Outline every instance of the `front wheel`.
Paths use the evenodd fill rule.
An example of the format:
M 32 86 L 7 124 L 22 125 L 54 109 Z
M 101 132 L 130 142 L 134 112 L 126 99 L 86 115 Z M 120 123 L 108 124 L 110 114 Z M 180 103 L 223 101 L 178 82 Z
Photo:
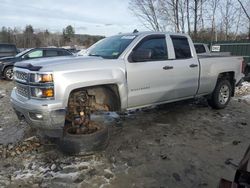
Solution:
M 5 67 L 4 74 L 4 78 L 7 80 L 12 81 L 14 77 L 13 67 L 11 66 L 6 68 Z
M 232 90 L 232 86 L 228 80 L 218 80 L 218 81 L 214 90 L 210 97 L 209 96 L 208 103 L 212 108 L 217 109 L 222 109 L 226 107 L 229 102 L 231 98 Z

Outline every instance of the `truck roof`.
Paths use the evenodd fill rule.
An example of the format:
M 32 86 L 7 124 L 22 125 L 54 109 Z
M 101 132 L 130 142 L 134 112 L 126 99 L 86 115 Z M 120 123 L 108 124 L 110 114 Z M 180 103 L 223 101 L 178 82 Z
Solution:
M 124 35 L 122 36 L 127 35 L 137 35 L 135 36 L 145 35 L 160 34 L 176 35 L 181 36 L 185 36 L 185 37 L 189 36 L 189 35 L 181 33 L 166 32 L 154 31 L 144 31 L 142 32 L 137 32 L 125 33 L 117 34 L 120 35 Z

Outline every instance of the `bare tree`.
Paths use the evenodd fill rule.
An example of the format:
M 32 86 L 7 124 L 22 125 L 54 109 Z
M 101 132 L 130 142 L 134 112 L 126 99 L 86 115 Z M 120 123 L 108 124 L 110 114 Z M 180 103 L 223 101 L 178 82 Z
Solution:
M 145 27 L 151 30 L 159 31 L 162 30 L 162 27 L 160 26 L 159 19 L 160 16 L 156 13 L 158 13 L 157 6 L 157 0 L 131 0 L 129 4 L 129 9 L 133 12 L 136 17 L 141 20 L 141 21 Z
M 247 12 L 247 7 L 243 5 L 242 1 L 240 0 L 237 1 L 240 3 L 241 7 L 243 10 L 248 20 L 248 25 L 249 23 L 248 30 L 248 38 L 250 41 L 250 13 L 248 10 Z M 250 10 L 250 7 L 248 7 L 249 8 Z
M 230 32 L 232 36 L 231 28 L 237 27 L 237 21 L 236 23 L 237 15 L 238 11 L 239 13 L 239 9 L 235 3 L 235 1 L 231 0 L 224 0 L 226 1 L 222 2 L 221 9 L 221 20 L 224 27 L 224 33 L 225 31 L 224 40 L 228 40 Z
M 200 5 L 201 3 L 200 8 L 200 16 L 201 24 L 201 28 L 204 29 L 204 23 L 203 12 L 203 8 L 204 0 L 201 0 Z
M 186 9 L 186 5 L 187 1 L 185 0 L 179 0 L 179 4 L 180 16 L 180 20 L 181 32 L 184 33 L 185 33 L 186 17 L 187 16 Z
M 169 24 L 169 25 L 173 27 L 175 32 L 184 32 L 185 30 L 185 17 L 186 13 L 185 2 L 187 0 L 159 0 L 159 9 L 161 13 L 162 17 L 162 21 Z
M 238 33 L 241 21 L 242 13 L 242 9 L 238 9 L 240 10 L 237 12 L 237 20 L 235 30 L 234 36 L 234 40 L 236 40 Z
M 175 32 L 179 32 L 180 31 L 179 16 L 179 0 L 165 0 L 166 3 L 172 12 L 172 17 L 168 18 L 170 19 L 174 20 L 172 21 L 175 27 Z
M 198 6 L 199 0 L 194 0 L 194 39 L 197 39 L 197 32 L 198 18 Z
M 211 16 L 210 14 L 211 18 L 211 42 L 213 41 L 216 36 L 215 37 L 216 33 L 216 21 L 215 19 L 217 10 L 219 6 L 220 0 L 210 0 L 209 3 L 209 7 L 211 11 Z
M 189 36 L 191 34 L 191 30 L 190 21 L 190 5 L 189 0 L 186 0 L 186 4 L 187 18 L 188 32 Z

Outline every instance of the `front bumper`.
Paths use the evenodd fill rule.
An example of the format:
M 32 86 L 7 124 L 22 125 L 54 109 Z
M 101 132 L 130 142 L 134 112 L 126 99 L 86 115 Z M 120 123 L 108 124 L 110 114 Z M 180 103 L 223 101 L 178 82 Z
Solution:
M 17 94 L 16 95 L 16 90 L 15 87 L 12 91 L 11 96 L 11 102 L 12 106 L 16 113 L 19 119 L 20 119 L 24 118 L 27 122 L 29 124 L 33 127 L 36 128 L 56 132 L 58 131 L 58 134 L 61 134 L 65 123 L 65 116 L 66 112 L 65 108 L 62 108 L 60 103 L 50 100 L 43 100 L 25 99 Z M 34 117 L 35 114 L 39 114 L 41 118 L 39 119 Z

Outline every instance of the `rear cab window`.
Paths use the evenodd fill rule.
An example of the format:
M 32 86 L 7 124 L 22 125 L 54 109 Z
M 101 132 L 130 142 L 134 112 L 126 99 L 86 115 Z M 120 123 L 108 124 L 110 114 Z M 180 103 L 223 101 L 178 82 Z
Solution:
M 185 59 L 192 58 L 192 55 L 189 43 L 187 37 L 183 36 L 178 36 L 172 35 L 171 38 L 172 40 L 175 53 L 176 59 Z
M 200 44 L 195 44 L 194 47 L 195 45 L 195 49 L 197 54 L 206 53 L 206 49 L 205 49 L 204 45 Z

